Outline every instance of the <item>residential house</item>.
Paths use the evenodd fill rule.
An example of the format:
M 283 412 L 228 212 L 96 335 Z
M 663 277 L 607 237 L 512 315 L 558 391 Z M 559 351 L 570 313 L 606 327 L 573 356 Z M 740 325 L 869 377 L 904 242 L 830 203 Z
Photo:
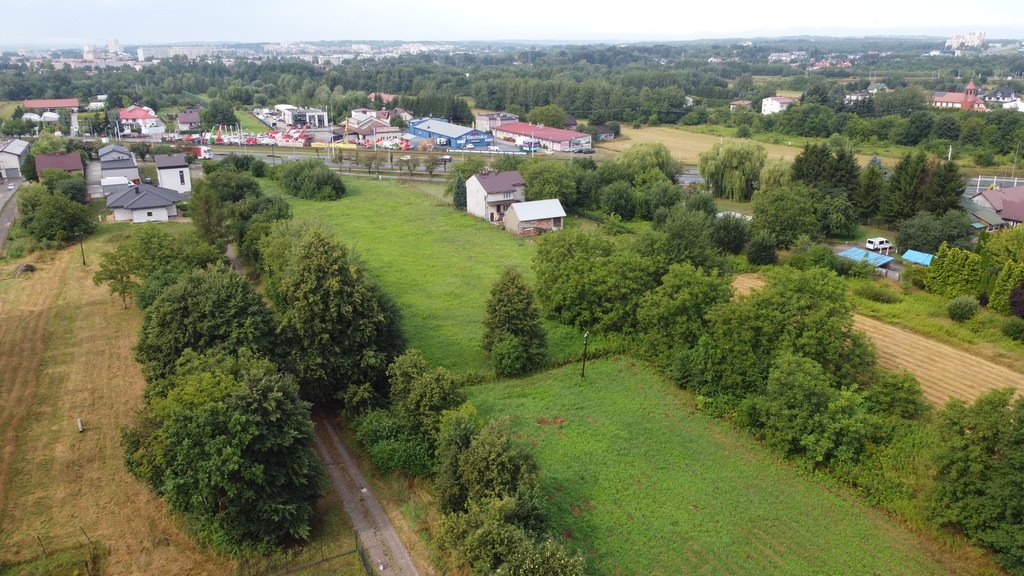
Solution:
M 143 135 L 154 136 L 161 135 L 166 132 L 166 126 L 151 108 L 134 105 L 125 108 L 121 108 L 118 115 L 121 132 L 126 133 L 137 131 Z
M 730 111 L 735 111 L 738 109 L 750 109 L 752 105 L 752 101 L 748 100 L 736 100 L 729 103 L 731 104 L 729 106 Z
M 578 120 L 574 115 L 570 114 L 566 114 L 564 124 L 564 128 L 569 130 L 573 130 L 577 128 L 578 124 Z
M 1024 100 L 1019 97 L 1016 100 L 1003 104 L 1003 108 L 1007 109 L 1011 109 L 1019 111 L 1024 112 Z
M 77 151 L 73 152 L 49 154 L 39 154 L 35 156 L 35 163 L 37 174 L 41 177 L 43 170 L 50 169 L 58 169 L 70 173 L 85 174 L 81 153 Z
M 558 199 L 547 199 L 536 201 L 516 203 L 511 205 L 506 214 L 504 224 L 506 230 L 520 237 L 532 236 L 551 231 L 562 230 L 566 214 Z
M 859 91 L 844 95 L 844 105 L 851 106 L 859 102 L 865 101 L 870 99 L 871 95 L 868 91 Z
M 600 141 L 604 141 L 611 140 L 615 138 L 615 132 L 610 128 L 601 124 L 600 126 L 592 126 L 594 139 Z
M 467 212 L 495 224 L 502 222 L 509 207 L 513 204 L 525 201 L 525 182 L 518 171 L 510 171 L 500 172 L 484 171 L 473 176 L 466 182 L 467 192 Z
M 979 209 L 992 211 L 1002 222 L 995 221 L 1000 225 L 989 223 L 987 227 L 1015 227 L 1024 221 L 1024 186 L 997 189 L 983 189 L 970 196 L 971 207 L 964 206 L 976 219 L 987 222 L 996 220 L 990 217 L 986 220 L 978 218 L 979 214 L 983 215 L 983 213 L 975 214 Z
M 8 140 L 0 141 L 0 178 L 4 179 L 17 178 L 21 178 L 21 166 L 25 159 L 28 157 L 31 145 L 30 143 L 19 139 Z
M 763 98 L 761 110 L 763 115 L 769 115 L 782 112 L 788 109 L 796 100 L 792 98 L 780 96 L 778 96 Z
M 401 138 L 402 132 L 400 128 L 391 126 L 388 122 L 367 115 L 361 114 L 357 116 L 349 117 L 340 129 L 335 129 L 333 133 L 345 141 L 360 144 L 368 144 L 396 141 Z
M 514 141 L 521 143 L 528 140 L 539 141 L 542 147 L 555 151 L 566 151 L 592 148 L 592 135 L 570 130 L 554 128 L 521 122 L 500 125 L 492 130 L 494 137 Z
M 163 188 L 171 189 L 183 194 L 188 194 L 191 190 L 191 178 L 190 169 L 185 154 L 170 154 L 166 155 L 155 155 L 154 158 L 158 172 L 158 178 L 159 186 Z
M 198 108 L 190 108 L 178 113 L 176 118 L 177 126 L 177 130 L 180 132 L 186 132 L 200 130 L 201 128 L 201 110 Z
M 1007 227 L 1008 223 L 998 215 L 995 210 L 981 202 L 976 202 L 972 199 L 962 197 L 959 204 L 970 217 L 972 226 L 976 231 L 985 230 L 988 232 L 996 232 Z
M 866 90 L 868 93 L 873 95 L 882 92 L 888 92 L 889 89 L 885 83 L 877 82 L 871 82 L 868 86 Z
M 492 145 L 494 141 L 494 136 L 479 130 L 447 122 L 443 120 L 428 117 L 414 120 L 409 123 L 409 132 L 415 137 L 433 139 L 438 145 L 444 145 L 454 148 L 478 148 Z
M 101 160 L 100 164 L 101 168 L 101 178 L 106 178 L 118 176 L 122 176 L 136 183 L 140 181 L 140 174 L 134 157 L 126 159 L 121 158 L 108 160 Z
M 107 198 L 107 208 L 112 209 L 116 221 L 130 221 L 134 223 L 155 222 L 163 222 L 177 215 L 176 204 L 184 199 L 179 193 L 173 190 L 156 186 L 149 183 L 141 183 L 130 187 L 125 191 Z
M 98 156 L 100 161 L 123 160 L 134 160 L 134 155 L 126 148 L 122 146 L 114 144 L 109 144 L 99 149 Z
M 118 195 L 128 190 L 133 184 L 132 182 L 125 177 L 120 176 L 101 178 L 101 192 L 99 196 L 92 196 L 95 197 L 109 197 L 114 195 Z
M 972 79 L 967 85 L 964 92 L 933 92 L 931 102 L 932 106 L 936 108 L 949 109 L 959 109 L 986 112 L 989 110 L 985 105 L 984 101 L 977 93 L 977 88 Z
M 1014 89 L 1007 87 L 1000 87 L 984 95 L 983 98 L 986 103 L 992 103 L 1005 104 L 1017 100 L 1018 96 Z
M 505 112 L 494 112 L 496 113 L 477 114 L 475 118 L 476 129 L 487 132 L 503 124 L 507 124 L 519 121 L 519 116 Z
M 379 92 L 372 92 L 367 95 L 368 101 L 374 102 L 378 100 L 384 105 L 388 105 L 398 97 L 394 94 Z

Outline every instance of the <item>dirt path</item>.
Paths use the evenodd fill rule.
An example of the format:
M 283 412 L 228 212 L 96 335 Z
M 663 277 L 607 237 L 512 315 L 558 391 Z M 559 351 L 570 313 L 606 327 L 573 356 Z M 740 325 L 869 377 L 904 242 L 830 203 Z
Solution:
M 378 574 L 382 576 L 396 575 L 419 576 L 407 550 L 398 537 L 390 521 L 368 486 L 355 461 L 341 441 L 329 417 L 319 413 L 316 417 L 316 449 L 324 463 L 332 485 L 339 496 L 356 532 Z
M 880 366 L 891 369 L 904 369 L 912 373 L 920 382 L 926 399 L 938 405 L 944 405 L 951 397 L 972 401 L 985 392 L 995 388 L 1014 387 L 1024 393 L 1024 375 L 949 345 L 931 339 L 908 330 L 854 313 L 854 324 L 856 328 L 866 333 L 876 345 Z M 763 279 L 754 274 L 743 274 L 734 279 L 734 287 L 738 294 L 745 294 L 764 285 Z

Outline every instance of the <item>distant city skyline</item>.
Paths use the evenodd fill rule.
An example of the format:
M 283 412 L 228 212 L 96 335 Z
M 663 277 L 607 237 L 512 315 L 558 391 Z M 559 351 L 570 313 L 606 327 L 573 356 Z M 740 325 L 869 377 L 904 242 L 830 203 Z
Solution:
M 924 6 L 881 0 L 863 0 L 854 6 L 799 0 L 777 3 L 734 0 L 728 3 L 667 3 L 657 0 L 568 2 L 536 4 L 483 3 L 469 0 L 428 1 L 394 0 L 378 6 L 344 0 L 335 3 L 322 0 L 247 0 L 243 4 L 221 0 L 179 0 L 173 3 L 141 4 L 112 0 L 79 0 L 73 3 L 54 0 L 39 0 L 29 3 L 18 2 L 4 8 L 5 27 L 0 46 L 9 49 L 21 47 L 80 48 L 88 44 L 104 49 L 110 39 L 117 38 L 121 46 L 232 42 L 373 41 L 491 41 L 640 42 L 805 35 L 824 36 L 942 36 L 975 31 L 985 32 L 988 39 L 1015 39 L 1024 37 L 1024 13 L 1017 0 L 995 0 L 985 4 L 985 10 L 964 10 L 962 1 L 935 0 Z

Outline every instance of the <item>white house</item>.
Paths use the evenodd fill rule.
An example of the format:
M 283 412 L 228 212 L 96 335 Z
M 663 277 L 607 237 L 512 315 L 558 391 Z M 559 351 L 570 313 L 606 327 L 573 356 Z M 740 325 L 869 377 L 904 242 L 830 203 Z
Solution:
M 525 182 L 518 171 L 496 172 L 485 171 L 474 175 L 466 182 L 467 192 L 467 212 L 495 224 L 501 223 L 510 205 L 525 201 Z
M 184 154 L 171 154 L 167 155 L 155 155 L 154 158 L 158 172 L 158 178 L 159 186 L 164 188 L 171 189 L 183 194 L 191 192 L 191 178 L 189 166 L 186 158 Z
M 110 196 L 107 200 L 107 208 L 112 209 L 116 221 L 130 221 L 134 223 L 155 222 L 166 222 L 170 217 L 177 216 L 176 203 L 182 201 L 183 197 L 177 192 L 173 190 L 145 183 L 132 186 L 122 193 Z
M 506 230 L 518 236 L 531 236 L 540 234 L 544 232 L 562 230 L 566 214 L 558 199 L 547 199 L 536 201 L 516 203 L 511 205 L 505 217 L 504 224 Z
M 762 115 L 768 115 L 782 112 L 788 109 L 796 100 L 792 98 L 779 96 L 775 96 L 762 99 Z

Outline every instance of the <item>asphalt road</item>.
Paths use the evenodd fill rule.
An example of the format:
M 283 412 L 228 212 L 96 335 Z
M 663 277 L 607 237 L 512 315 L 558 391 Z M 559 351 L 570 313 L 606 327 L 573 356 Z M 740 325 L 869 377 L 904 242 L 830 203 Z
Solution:
M 7 191 L 7 183 L 4 183 L 0 191 L 0 252 L 3 252 L 5 248 L 10 229 L 14 222 L 16 215 L 16 202 L 14 198 L 17 191 L 18 183 L 15 183 L 16 188 L 12 191 Z

